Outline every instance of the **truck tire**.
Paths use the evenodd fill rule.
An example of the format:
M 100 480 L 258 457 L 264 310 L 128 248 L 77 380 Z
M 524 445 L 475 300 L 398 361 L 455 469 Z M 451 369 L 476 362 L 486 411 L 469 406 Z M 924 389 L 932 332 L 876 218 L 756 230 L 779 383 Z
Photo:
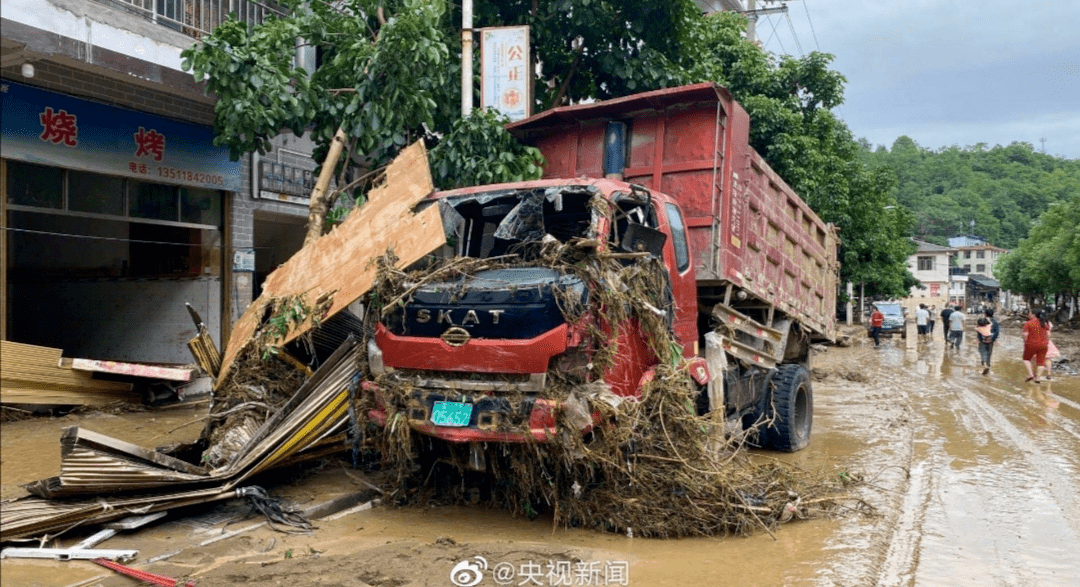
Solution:
M 762 438 L 761 445 L 765 448 L 785 452 L 795 452 L 806 447 L 809 441 L 812 425 L 813 405 L 812 388 L 809 375 L 805 368 L 798 364 L 780 364 L 772 379 L 773 386 L 772 403 L 775 418 L 769 427 L 761 431 Z

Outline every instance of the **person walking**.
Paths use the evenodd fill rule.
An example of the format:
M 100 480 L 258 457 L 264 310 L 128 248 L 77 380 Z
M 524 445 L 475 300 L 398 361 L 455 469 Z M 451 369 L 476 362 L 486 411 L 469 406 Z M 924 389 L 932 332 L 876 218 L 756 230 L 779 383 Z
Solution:
M 879 337 L 883 326 L 884 316 L 880 310 L 875 306 L 871 316 L 871 335 L 874 339 L 875 347 L 879 346 L 880 342 Z
M 976 330 L 978 334 L 978 348 L 981 361 L 984 366 L 982 374 L 987 375 L 990 370 L 992 352 L 997 339 L 1000 333 L 1000 328 L 997 322 L 993 317 L 994 313 L 994 309 L 985 309 L 984 316 L 979 319 Z
M 949 318 L 953 310 L 950 306 L 946 305 L 941 312 L 941 316 L 943 325 L 943 333 L 944 339 L 947 345 L 949 344 L 949 340 L 950 326 Z
M 1047 350 L 1045 362 L 1046 375 L 1045 378 L 1048 381 L 1052 380 L 1052 365 L 1053 359 L 1060 356 L 1060 352 L 1050 337 L 1053 329 L 1053 323 L 1047 318 Z
M 1022 358 L 1029 375 L 1025 381 L 1040 382 L 1038 378 L 1039 370 L 1045 366 L 1049 337 L 1050 326 L 1043 310 L 1036 310 L 1022 328 L 1022 334 L 1024 342 L 1024 348 Z
M 935 319 L 937 314 L 936 305 L 931 305 L 929 310 L 928 327 L 928 339 L 931 343 L 932 341 L 935 323 Z
M 966 316 L 963 312 L 961 306 L 957 305 L 949 315 L 948 324 L 949 322 L 949 334 L 950 340 L 956 350 L 959 350 L 963 337 Z
M 919 342 L 926 342 L 928 339 L 928 325 L 930 313 L 927 309 L 925 304 L 919 304 L 919 308 L 916 312 L 916 322 L 918 333 L 918 338 Z

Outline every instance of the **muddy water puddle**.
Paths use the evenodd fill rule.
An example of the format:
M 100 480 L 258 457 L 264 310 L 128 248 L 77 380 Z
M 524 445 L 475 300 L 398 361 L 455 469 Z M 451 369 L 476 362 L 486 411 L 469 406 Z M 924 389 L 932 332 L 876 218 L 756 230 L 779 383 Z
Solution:
M 876 508 L 877 514 L 795 522 L 746 538 L 659 540 L 552 527 L 550 518 L 526 519 L 478 507 L 377 508 L 321 523 L 313 535 L 284 535 L 263 527 L 200 548 L 207 536 L 251 524 L 251 520 L 201 528 L 180 518 L 109 542 L 110 549 L 136 543 L 148 557 L 181 549 L 175 557 L 148 567 L 151 571 L 196 578 L 200 586 L 262 584 L 404 585 L 450 585 L 451 568 L 482 556 L 489 569 L 480 585 L 496 585 L 490 571 L 502 562 L 519 571 L 560 564 L 626 565 L 626 585 L 1041 585 L 1075 585 L 1080 554 L 1080 377 L 1061 376 L 1040 385 L 1025 383 L 1018 336 L 1007 332 L 996 348 L 992 373 L 982 375 L 974 342 L 949 352 L 940 340 L 921 346 L 894 339 L 877 348 L 860 340 L 851 348 L 829 348 L 816 363 L 814 436 L 809 449 L 793 454 L 759 453 L 756 458 L 782 460 L 805 468 L 861 477 L 866 482 L 855 492 Z M 57 474 L 59 429 L 74 422 L 4 423 L 3 447 L 4 497 L 10 497 L 16 484 Z M 161 435 L 199 416 L 199 411 L 82 417 L 85 427 L 149 447 L 196 438 L 199 424 Z M 4 562 L 1 585 L 65 585 L 101 574 L 90 563 Z M 355 489 L 343 472 L 323 471 L 275 488 L 277 493 L 306 504 L 323 500 L 331 492 Z M 123 578 L 101 581 L 106 586 L 127 584 Z
M 112 413 L 97 412 L 78 415 L 72 414 L 56 418 L 38 416 L 23 420 L 3 423 L 0 436 L 0 470 L 2 474 L 0 485 L 0 499 L 10 499 L 26 493 L 19 485 L 59 474 L 60 463 L 60 436 L 64 429 L 76 425 L 148 448 L 154 448 L 198 439 L 206 412 L 206 403 L 201 403 L 137 412 Z
M 983 375 L 974 343 L 965 343 L 960 350 L 948 349 L 939 341 L 910 350 L 898 345 L 876 349 L 876 366 L 868 368 L 911 418 L 910 454 L 904 477 L 891 484 L 893 511 L 876 538 L 886 549 L 875 582 L 882 585 L 1076 585 L 1080 560 L 1080 402 L 1080 378 L 1058 375 L 1052 382 L 1026 383 L 1026 371 L 1019 359 L 1022 344 L 1017 336 L 1006 334 L 995 349 L 991 373 Z M 903 464 L 899 452 L 893 458 Z

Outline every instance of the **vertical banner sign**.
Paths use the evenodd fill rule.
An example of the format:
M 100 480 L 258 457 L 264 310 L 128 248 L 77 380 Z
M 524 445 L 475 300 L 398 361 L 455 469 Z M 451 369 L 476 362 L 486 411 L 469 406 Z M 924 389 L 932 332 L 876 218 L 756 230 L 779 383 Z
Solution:
M 0 153 L 4 158 L 138 179 L 143 181 L 178 184 L 220 190 L 237 191 L 241 189 L 241 162 L 229 160 L 228 148 L 213 146 L 214 134 L 212 128 L 103 104 L 4 80 L 0 85 L 0 137 Z
M 531 116 L 532 94 L 532 68 L 531 64 L 528 25 L 519 27 L 496 27 L 479 29 L 481 36 L 481 64 L 482 78 L 481 107 L 494 109 L 506 115 L 514 122 Z

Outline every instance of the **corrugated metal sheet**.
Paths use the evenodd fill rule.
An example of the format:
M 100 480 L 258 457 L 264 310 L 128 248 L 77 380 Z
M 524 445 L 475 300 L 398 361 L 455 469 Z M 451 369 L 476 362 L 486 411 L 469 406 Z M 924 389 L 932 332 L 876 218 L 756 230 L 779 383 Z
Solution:
M 341 432 L 347 421 L 349 386 L 363 348 L 350 336 L 280 410 L 260 428 L 236 458 L 224 467 L 208 472 L 173 458 L 89 431 L 76 428 L 68 429 L 62 439 L 61 475 L 26 486 L 36 496 L 0 503 L 0 540 L 5 541 L 61 531 L 77 524 L 99 523 L 136 513 L 145 513 L 235 496 L 237 488 L 253 475 L 288 462 L 304 451 L 316 447 Z M 138 491 L 142 495 L 126 497 L 115 494 Z

